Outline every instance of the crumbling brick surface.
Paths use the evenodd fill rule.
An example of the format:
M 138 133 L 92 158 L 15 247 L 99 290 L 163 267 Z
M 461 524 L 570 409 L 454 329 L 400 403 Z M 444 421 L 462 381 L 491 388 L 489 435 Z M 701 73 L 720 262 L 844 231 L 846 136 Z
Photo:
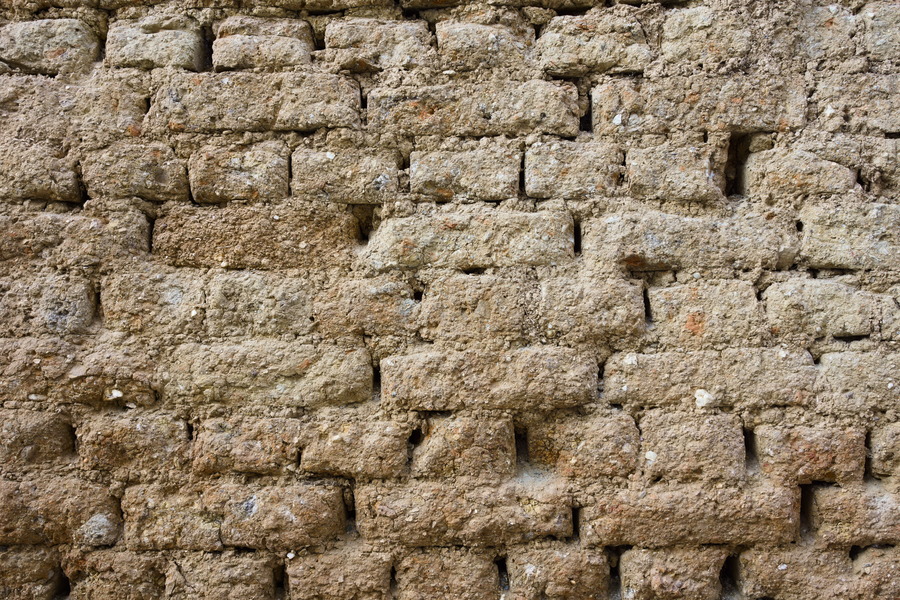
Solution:
M 900 4 L 887 0 L 0 0 L 0 600 L 898 600 L 900 586 Z

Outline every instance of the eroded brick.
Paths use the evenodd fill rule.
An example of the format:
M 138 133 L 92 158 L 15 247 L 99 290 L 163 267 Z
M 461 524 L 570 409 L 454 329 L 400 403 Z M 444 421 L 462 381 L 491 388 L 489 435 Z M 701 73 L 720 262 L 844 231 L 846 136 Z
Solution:
M 212 48 L 212 59 L 214 68 L 220 71 L 225 70 L 259 68 L 275 69 L 309 64 L 314 46 L 312 31 L 308 23 L 304 21 L 291 19 L 273 19 L 245 16 L 233 16 L 226 19 L 218 25 Z
M 191 155 L 188 165 L 192 198 L 200 204 L 221 203 L 233 201 L 257 201 L 278 200 L 289 196 L 289 153 L 285 144 L 278 142 L 266 142 L 246 147 L 228 147 L 206 146 Z
M 112 66 L 145 69 L 172 67 L 194 71 L 202 71 L 206 59 L 203 39 L 198 23 L 188 17 L 176 15 L 153 15 L 137 20 L 116 21 L 111 24 L 106 43 L 107 62 Z
M 540 142 L 530 146 L 525 156 L 525 191 L 527 195 L 538 198 L 567 198 L 578 199 L 613 193 L 618 186 L 622 172 L 623 154 L 617 146 L 600 142 L 582 143 L 584 142 L 555 141 L 551 143 Z
M 301 148 L 292 154 L 292 172 L 291 191 L 296 196 L 308 196 L 327 201 L 348 204 L 378 204 L 392 199 L 398 193 L 398 157 L 392 152 L 365 150 L 348 150 L 320 151 Z
M 91 198 L 106 197 L 127 197 L 132 196 L 159 202 L 188 200 L 188 186 L 187 173 L 184 162 L 176 157 L 171 147 L 165 144 L 152 142 L 140 144 L 126 142 L 115 144 L 104 150 L 88 156 L 83 165 L 84 178 L 88 194 Z

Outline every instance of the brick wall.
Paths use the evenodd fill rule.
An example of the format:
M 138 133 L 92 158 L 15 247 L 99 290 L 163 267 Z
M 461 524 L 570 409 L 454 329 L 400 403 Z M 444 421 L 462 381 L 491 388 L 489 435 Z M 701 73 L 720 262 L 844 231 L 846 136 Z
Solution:
M 388 600 L 446 599 L 793 600 L 900 598 L 900 7 L 890 0 L 700 0 L 694 1 L 492 0 L 484 4 L 450 0 L 4 0 L 0 15 L 0 595 L 11 600 Z

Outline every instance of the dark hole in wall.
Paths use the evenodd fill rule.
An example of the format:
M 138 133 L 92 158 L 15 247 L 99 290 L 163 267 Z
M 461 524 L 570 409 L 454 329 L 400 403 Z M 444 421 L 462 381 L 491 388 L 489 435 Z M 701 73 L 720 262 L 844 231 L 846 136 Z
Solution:
M 587 99 L 587 107 L 584 114 L 580 118 L 580 123 L 579 130 L 583 132 L 592 132 L 592 106 L 591 97 L 588 90 Z
M 194 424 L 190 421 L 186 421 L 186 431 L 188 440 L 193 441 L 195 438 L 195 429 Z
M 759 470 L 759 462 L 755 434 L 752 429 L 744 428 L 743 432 L 745 451 L 745 469 L 748 474 L 756 474 Z
M 65 600 L 69 598 L 72 592 L 72 586 L 70 580 L 64 571 L 60 567 L 53 595 L 54 600 Z
M 510 577 L 507 564 L 507 558 L 504 556 L 496 558 L 494 562 L 497 568 L 498 572 L 499 587 L 501 591 L 506 591 L 510 590 Z
M 841 334 L 839 335 L 834 335 L 833 338 L 838 341 L 851 342 L 864 340 L 869 339 L 870 335 L 855 335 Z
M 750 153 L 750 135 L 732 132 L 729 142 L 727 159 L 724 171 L 726 183 L 725 193 L 729 196 L 743 194 L 744 192 L 743 170 Z
M 583 509 L 579 506 L 574 506 L 571 508 L 572 530 L 572 540 L 580 540 L 581 511 Z
M 653 324 L 653 319 L 652 310 L 649 296 L 649 292 L 648 287 L 644 286 L 642 294 L 644 309 L 645 322 L 648 324 Z
M 357 524 L 356 520 L 357 514 L 355 506 L 355 494 L 353 488 L 351 487 L 346 491 L 344 500 L 345 508 L 346 532 L 351 534 L 357 532 Z
M 373 378 L 373 393 L 378 394 L 381 392 L 381 388 L 382 384 L 381 374 L 380 363 L 375 363 L 372 368 Z
M 886 132 L 885 134 L 885 138 L 888 139 L 900 139 L 900 132 Z
M 730 555 L 725 560 L 720 571 L 719 579 L 722 593 L 722 598 L 734 598 L 739 597 L 740 585 L 739 561 L 737 555 Z
M 368 243 L 377 226 L 374 210 L 375 210 L 375 205 L 351 205 L 351 213 L 356 217 L 358 225 L 358 240 L 362 243 Z
M 211 71 L 213 67 L 212 54 L 213 56 L 213 44 L 215 37 L 211 26 L 204 26 L 202 29 L 203 49 L 200 66 L 200 71 Z
M 631 546 L 622 546 L 618 547 L 611 547 L 607 550 L 609 565 L 609 588 L 610 598 L 620 600 L 623 596 L 623 589 L 621 577 L 621 571 L 620 567 L 621 557 L 625 552 L 631 549 Z
M 480 275 L 485 273 L 486 269 L 482 267 L 470 267 L 461 269 L 462 273 L 470 275 Z
M 514 435 L 516 459 L 516 464 L 521 467 L 528 464 L 530 459 L 529 455 L 528 434 L 527 429 L 523 426 L 517 424 L 514 428 Z
M 581 255 L 582 251 L 582 233 L 581 222 L 575 219 L 573 227 L 574 253 L 576 256 Z
M 285 600 L 289 599 L 288 578 L 286 575 L 286 569 L 284 563 L 280 563 L 273 568 L 273 578 L 275 589 L 275 600 Z
M 519 178 L 518 189 L 519 193 L 523 196 L 527 196 L 526 185 L 526 154 L 528 153 L 523 153 L 521 161 L 519 167 Z
M 815 528 L 813 515 L 815 507 L 814 495 L 817 488 L 828 487 L 834 485 L 828 482 L 814 481 L 812 483 L 801 485 L 800 488 L 801 495 L 800 502 L 800 534 L 802 538 L 811 538 L 815 533 Z
M 397 579 L 397 572 L 395 566 L 392 565 L 390 570 L 389 579 L 389 598 L 394 599 L 398 598 L 399 594 Z

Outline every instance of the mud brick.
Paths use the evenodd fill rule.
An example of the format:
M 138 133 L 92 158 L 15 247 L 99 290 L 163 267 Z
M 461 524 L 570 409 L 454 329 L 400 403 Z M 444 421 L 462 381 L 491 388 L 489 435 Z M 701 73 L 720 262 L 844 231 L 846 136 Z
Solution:
M 14 470 L 21 465 L 47 463 L 74 457 L 74 438 L 70 423 L 62 415 L 28 410 L 0 409 L 0 462 L 5 470 Z
M 107 63 L 115 67 L 130 67 L 142 69 L 169 67 L 199 71 L 203 70 L 203 63 L 206 58 L 203 38 L 198 23 L 188 17 L 176 15 L 153 15 L 137 20 L 114 21 L 110 26 L 106 46 Z
M 731 345 L 748 346 L 761 344 L 764 330 L 764 316 L 752 285 L 745 281 L 719 280 L 662 288 L 650 288 L 648 292 L 654 332 L 664 347 L 697 349 L 720 348 Z
M 801 150 L 788 150 L 774 149 L 750 154 L 743 168 L 743 178 L 744 192 L 752 197 L 760 198 L 773 197 L 777 198 L 829 194 L 843 194 L 853 189 L 856 185 L 856 173 L 837 163 L 821 159 L 813 153 Z
M 267 600 L 275 596 L 275 577 L 273 561 L 268 557 L 208 553 L 198 554 L 192 553 L 171 560 L 166 575 L 166 598 L 173 600 L 214 600 L 222 598 L 240 598 L 248 600 Z
M 734 76 L 691 75 L 645 80 L 617 79 L 602 83 L 591 90 L 593 131 L 595 135 L 608 135 L 666 133 L 676 127 L 686 129 L 705 130 L 782 131 L 801 127 L 805 120 L 807 102 L 806 93 L 801 80 L 797 78 L 748 75 Z
M 652 481 L 660 480 L 669 481 L 720 480 L 735 483 L 744 478 L 745 460 L 744 439 L 740 419 L 733 415 L 704 415 L 669 413 L 649 410 L 640 420 L 644 471 L 645 477 Z
M 364 539 L 381 539 L 408 546 L 489 545 L 523 542 L 546 537 L 568 538 L 572 532 L 571 511 L 561 488 L 550 479 L 542 485 L 514 480 L 498 485 L 480 486 L 475 479 L 459 478 L 454 483 L 438 482 L 415 482 L 407 484 L 367 484 L 357 486 L 355 494 L 359 530 Z
M 310 268 L 348 265 L 357 242 L 358 226 L 356 220 L 342 209 L 316 205 L 294 199 L 263 205 L 229 205 L 219 208 L 177 205 L 156 222 L 153 239 L 153 251 L 164 261 L 176 266 L 248 268 L 263 269 L 302 267 Z
M 284 130 L 311 131 L 325 127 L 359 127 L 360 98 L 358 85 L 350 79 L 336 75 L 312 73 L 263 74 L 262 73 L 228 73 L 173 74 L 167 84 L 160 87 L 152 103 L 149 118 L 159 128 L 165 128 L 174 132 L 214 132 L 224 130 L 249 131 Z M 209 98 L 216 98 L 217 102 L 209 102 Z
M 749 55 L 754 43 L 754 32 L 746 17 L 738 16 L 737 11 L 717 10 L 709 6 L 698 6 L 683 9 L 675 8 L 667 13 L 662 29 L 661 57 L 664 62 L 673 65 L 699 63 L 705 67 L 725 64 L 731 67 L 740 66 L 743 59 Z
M 900 353 L 878 353 L 844 352 L 842 353 L 828 353 L 821 356 L 820 363 L 820 374 L 817 384 L 818 400 L 822 409 L 834 413 L 853 415 L 872 410 L 889 410 L 896 406 L 900 395 L 900 382 L 897 377 L 900 370 Z
M 877 60 L 890 61 L 900 59 L 900 19 L 894 5 L 887 1 L 876 1 L 867 3 L 860 12 L 865 28 L 863 42 L 870 58 Z
M 666 270 L 685 270 L 698 271 L 732 269 L 785 269 L 790 266 L 798 250 L 798 235 L 793 225 L 771 223 L 760 213 L 730 215 L 725 217 L 688 217 L 649 210 L 629 211 L 586 220 L 582 223 L 584 256 L 603 266 L 619 266 L 627 271 L 638 272 Z
M 112 472 L 119 478 L 126 480 L 139 480 L 182 469 L 187 462 L 189 442 L 187 424 L 169 414 L 134 410 L 120 416 L 102 413 L 80 424 L 77 431 L 82 468 Z
M 219 23 L 216 32 L 216 38 L 212 46 L 212 59 L 214 68 L 219 71 L 237 69 L 263 68 L 274 69 L 310 64 L 314 44 L 312 31 L 308 23 L 304 21 L 291 19 L 272 19 L 244 16 L 232 16 Z
M 230 147 L 206 146 L 193 153 L 188 163 L 190 178 L 190 187 L 193 199 L 200 204 L 211 204 L 235 201 L 256 201 L 277 200 L 289 197 L 289 150 L 283 142 L 265 142 L 245 147 Z
M 567 348 L 544 346 L 534 346 L 500 353 L 475 350 L 448 352 L 427 352 L 386 358 L 381 363 L 383 383 L 382 397 L 389 405 L 411 410 L 456 410 L 466 407 L 523 410 L 571 407 L 588 403 L 596 397 L 597 367 L 594 359 Z
M 441 200 L 475 199 L 490 200 L 501 200 L 517 196 L 522 153 L 510 145 L 495 143 L 469 150 L 455 151 L 412 152 L 410 156 L 410 184 L 412 192 L 434 197 Z
M 200 400 L 239 405 L 273 405 L 307 407 L 347 404 L 369 400 L 372 392 L 372 366 L 368 352 L 362 349 L 343 349 L 325 346 L 319 347 L 301 343 L 259 338 L 234 343 L 200 344 L 190 343 L 176 347 L 170 363 L 163 366 L 168 376 L 164 381 L 164 393 L 167 397 Z
M 45 476 L 31 478 L 22 482 L 4 480 L 0 482 L 0 545 L 73 544 L 83 546 L 107 546 L 115 544 L 119 537 L 121 525 L 118 503 L 105 487 L 72 477 Z
M 93 286 L 88 279 L 74 275 L 41 275 L 25 273 L 16 277 L 0 278 L 0 335 L 10 337 L 51 332 L 61 335 L 86 333 L 94 321 L 96 304 Z
M 436 34 L 438 49 L 444 68 L 461 72 L 483 69 L 519 69 L 526 63 L 528 55 L 534 43 L 534 30 L 523 28 L 519 31 L 507 26 L 498 24 L 492 25 L 446 20 L 436 22 Z
M 832 131 L 840 129 L 856 132 L 900 132 L 900 101 L 898 101 L 898 89 L 900 89 L 900 75 L 894 74 L 862 73 L 844 74 L 834 73 L 827 76 L 819 82 L 811 101 L 818 107 L 821 126 Z M 849 121 L 845 123 L 845 115 Z
M 219 515 L 206 510 L 201 501 L 200 491 L 185 488 L 175 489 L 157 485 L 140 485 L 128 487 L 125 491 L 121 507 L 124 523 L 124 543 L 127 549 L 136 551 L 169 549 L 217 551 L 224 547 L 220 534 L 221 519 Z
M 287 563 L 286 572 L 290 586 L 291 600 L 387 600 L 390 596 L 392 560 L 390 553 L 373 550 L 364 546 L 346 545 L 320 553 L 302 553 Z
M 540 284 L 539 316 L 542 334 L 550 338 L 557 338 L 563 341 L 616 344 L 620 338 L 629 338 L 641 335 L 645 330 L 645 316 L 641 286 L 631 281 L 609 278 L 598 273 L 577 278 L 561 277 L 543 280 Z
M 62 573 L 59 567 L 59 558 L 54 551 L 42 548 L 14 547 L 3 547 L 0 551 L 0 596 L 9 600 L 53 600 L 64 587 Z
M 637 16 L 637 9 L 619 5 L 614 10 L 595 9 L 582 16 L 564 16 L 556 17 L 543 27 L 537 45 L 540 63 L 544 71 L 552 76 L 577 77 L 599 72 L 622 73 L 643 71 L 654 57 Z
M 236 417 L 228 419 L 216 418 L 203 421 L 198 427 L 192 449 L 193 455 L 193 470 L 201 474 L 206 474 L 234 472 L 263 474 L 279 474 L 289 465 L 296 464 L 301 442 L 301 422 L 294 419 Z
M 847 7 L 836 4 L 825 6 L 811 6 L 804 9 L 799 24 L 800 38 L 798 42 L 799 46 L 811 60 L 842 60 L 852 57 L 856 50 L 856 44 L 854 40 L 858 26 L 858 17 Z
M 796 489 L 777 487 L 759 483 L 752 486 L 736 488 L 728 487 L 710 488 L 703 484 L 686 484 L 679 487 L 657 486 L 645 489 L 598 492 L 595 504 L 584 506 L 581 537 L 588 546 L 603 545 L 609 546 L 630 545 L 652 548 L 675 545 L 712 544 L 761 544 L 786 543 L 795 540 L 799 529 L 800 495 Z
M 818 539 L 829 547 L 864 546 L 879 544 L 897 544 L 900 539 L 900 495 L 875 480 L 854 485 L 834 486 L 818 486 L 813 489 L 811 523 Z
M 182 334 L 197 335 L 202 331 L 204 311 L 206 301 L 201 273 L 191 269 L 170 270 L 147 267 L 143 269 L 124 269 L 106 276 L 101 281 L 100 301 L 103 308 L 104 326 L 113 330 L 160 335 Z
M 626 160 L 626 174 L 631 194 L 639 198 L 661 199 L 674 201 L 708 203 L 724 199 L 725 181 L 721 151 L 711 145 L 680 147 L 666 142 L 657 146 L 628 150 Z
M 456 598 L 460 600 L 477 600 L 497 597 L 500 585 L 498 568 L 487 551 L 472 550 L 464 548 L 441 548 L 419 551 L 413 551 L 405 555 L 399 562 L 396 569 L 398 598 L 402 600 L 427 600 L 435 598 Z
M 855 560 L 853 566 L 856 582 L 857 598 L 888 598 L 900 595 L 900 579 L 897 575 L 900 568 L 900 554 L 896 547 L 886 548 L 868 548 L 859 553 Z
M 579 129 L 579 112 L 575 87 L 569 83 L 560 84 L 538 80 L 523 82 L 498 81 L 493 83 L 453 84 L 419 87 L 375 88 L 368 95 L 368 123 L 370 128 L 376 131 L 388 130 L 401 131 L 409 135 L 452 135 L 469 136 L 518 135 L 532 133 L 545 133 L 568 137 L 576 136 Z
M 310 282 L 303 278 L 283 276 L 276 274 L 254 272 L 226 271 L 211 274 L 205 288 L 205 328 L 211 336 L 275 336 L 286 333 L 302 335 L 310 332 L 314 326 Z
M 164 596 L 165 582 L 165 567 L 163 557 L 155 554 L 137 553 L 116 548 L 86 552 L 71 553 L 67 556 L 66 565 L 67 574 L 74 584 L 72 592 L 73 598 L 91 600 L 155 600 Z
M 445 478 L 458 476 L 483 477 L 505 479 L 515 474 L 516 451 L 513 421 L 508 418 L 488 418 L 453 415 L 448 417 L 436 416 L 428 418 L 423 441 L 412 451 L 411 476 L 418 478 Z
M 557 211 L 541 211 L 534 213 L 516 212 L 476 206 L 461 211 L 455 207 L 430 214 L 420 213 L 407 217 L 390 218 L 382 222 L 370 239 L 365 255 L 371 265 L 379 270 L 428 266 L 462 269 L 481 268 L 496 266 L 537 266 L 569 261 L 573 255 L 573 223 L 570 215 Z
M 773 332 L 780 336 L 807 344 L 814 340 L 828 336 L 834 338 L 867 336 L 875 333 L 884 315 L 890 312 L 893 301 L 886 296 L 870 293 L 836 281 L 809 279 L 794 279 L 773 284 L 763 292 L 768 320 Z
M 516 278 L 490 275 L 473 275 L 459 274 L 440 278 L 431 283 L 422 298 L 419 315 L 420 328 L 419 333 L 425 339 L 472 341 L 494 338 L 522 339 L 528 327 L 528 312 L 527 283 Z
M 721 596 L 720 572 L 727 557 L 727 549 L 713 546 L 702 547 L 678 547 L 662 549 L 629 549 L 621 555 L 619 565 L 622 587 L 626 594 L 635 600 L 652 600 L 681 597 L 699 600 L 718 600 Z
M 790 406 L 807 404 L 813 396 L 817 372 L 811 355 L 802 350 L 750 348 L 736 348 L 721 351 L 679 352 L 667 352 L 656 354 L 615 354 L 606 364 L 604 393 L 609 403 L 652 407 L 657 406 L 687 406 L 708 407 L 723 406 L 746 407 Z
M 85 92 L 83 87 L 70 85 L 63 77 L 55 78 L 10 73 L 8 68 L 0 61 L 0 70 L 4 74 L 0 82 L 0 95 L 5 98 L 4 109 L 0 114 L 0 129 L 4 142 L 16 140 L 20 143 L 28 142 L 26 147 L 40 143 L 45 144 L 55 152 L 70 147 L 69 130 L 77 124 L 73 114 L 78 107 L 78 99 Z M 4 161 L 5 179 L 13 176 L 15 172 L 7 169 Z M 4 155 L 10 151 L 5 150 L 0 153 L 0 160 L 10 160 Z M 78 111 L 79 117 L 84 118 L 83 111 Z M 44 156 L 49 157 L 53 152 L 47 152 Z
M 530 146 L 525 156 L 525 190 L 527 195 L 536 198 L 549 198 L 582 199 L 598 195 L 611 194 L 617 189 L 622 172 L 623 154 L 619 147 L 608 143 L 596 142 L 552 141 L 554 142 L 539 142 Z
M 256 486 L 233 484 L 223 484 L 208 488 L 203 495 L 203 506 L 221 521 L 221 540 L 223 545 L 283 551 L 310 546 L 334 539 L 345 531 L 345 509 L 340 488 L 329 485 L 303 484 L 272 486 Z
M 322 422 L 307 434 L 312 438 L 303 449 L 300 465 L 303 470 L 317 474 L 349 477 L 358 480 L 398 477 L 407 465 L 407 440 L 410 434 L 410 427 L 388 421 L 373 420 L 364 422 Z
M 626 477 L 635 472 L 638 461 L 638 452 L 640 448 L 640 433 L 632 417 L 619 413 L 606 414 L 598 413 L 588 418 L 572 416 L 556 419 L 541 419 L 529 425 L 527 436 L 529 460 L 537 464 L 550 466 L 555 474 L 562 477 L 591 480 L 603 477 Z
M 871 468 L 874 475 L 883 477 L 900 473 L 900 423 L 890 423 L 875 428 L 871 434 Z
M 60 148 L 41 143 L 28 143 L 23 141 L 7 139 L 0 141 L 0 166 L 6 174 L 0 184 L 0 199 L 4 202 L 15 202 L 23 200 L 42 200 L 47 201 L 77 203 L 83 200 L 75 167 L 75 159 L 67 154 Z
M 321 200 L 346 204 L 376 204 L 392 200 L 398 191 L 398 157 L 392 152 L 381 152 L 369 150 L 351 150 L 319 151 L 300 148 L 292 154 L 292 173 L 291 190 L 294 196 L 310 196 Z
M 859 205 L 806 205 L 797 216 L 804 226 L 799 259 L 803 264 L 813 268 L 863 269 L 889 269 L 900 260 L 900 245 L 897 233 L 900 229 L 900 208 L 896 204 L 872 204 Z
M 754 430 L 757 453 L 763 474 L 797 484 L 809 484 L 815 481 L 826 481 L 842 483 L 861 481 L 866 460 L 865 431 L 856 428 L 795 426 L 791 427 L 764 425 Z
M 184 162 L 176 157 L 171 147 L 163 143 L 153 142 L 139 144 L 127 142 L 122 142 L 88 156 L 83 165 L 84 179 L 88 194 L 91 198 L 108 197 L 137 197 L 147 200 L 160 202 L 188 200 L 188 185 L 187 174 Z
M 327 290 L 316 298 L 315 310 L 317 326 L 322 330 L 335 335 L 348 333 L 369 335 L 400 336 L 412 333 L 416 328 L 415 318 L 418 311 L 413 289 L 402 276 L 381 275 L 366 279 L 352 279 L 343 281 L 337 288 L 337 293 Z
M 0 28 L 0 61 L 15 69 L 28 73 L 52 75 L 86 71 L 97 58 L 99 53 L 99 42 L 95 33 L 83 22 L 77 19 L 63 18 L 61 19 L 48 19 L 11 23 Z
M 70 129 L 72 135 L 77 135 L 86 147 L 97 149 L 106 147 L 118 140 L 138 137 L 145 131 L 144 119 L 151 93 L 148 79 L 141 76 L 142 72 L 129 69 L 97 72 L 91 79 L 91 85 L 77 88 L 76 107 L 79 117 L 73 120 Z
M 534 600 L 545 598 L 549 600 L 562 600 L 568 598 L 578 598 L 586 600 L 599 600 L 607 598 L 609 579 L 609 565 L 605 554 L 583 549 L 576 545 L 556 542 L 535 547 L 510 548 L 508 563 L 510 584 L 515 598 Z
M 394 21 L 366 18 L 350 18 L 350 19 L 330 21 L 325 27 L 325 41 L 326 49 L 323 55 L 324 60 L 335 63 L 343 69 L 356 72 L 375 71 L 383 69 L 411 69 L 432 66 L 436 61 L 435 51 L 431 43 L 432 36 L 425 21 Z
M 741 553 L 739 561 L 739 569 L 742 590 L 749 597 L 770 597 L 776 600 L 814 600 L 826 597 L 852 597 L 852 581 L 851 562 L 846 551 L 831 551 L 814 546 L 792 545 L 786 546 L 752 548 Z

